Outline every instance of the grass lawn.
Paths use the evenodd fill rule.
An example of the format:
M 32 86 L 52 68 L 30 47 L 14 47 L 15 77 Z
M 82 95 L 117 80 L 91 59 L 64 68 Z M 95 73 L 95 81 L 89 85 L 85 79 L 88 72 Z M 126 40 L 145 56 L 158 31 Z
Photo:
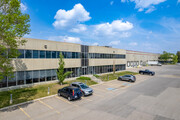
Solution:
M 120 76 L 122 76 L 128 74 L 136 75 L 139 74 L 139 73 L 127 71 L 122 71 L 124 72 L 119 72 L 114 74 L 112 73 L 113 74 L 100 75 L 101 76 L 97 77 L 103 81 L 106 81 L 114 80 L 118 78 Z M 108 80 L 108 76 L 109 76 L 109 80 Z
M 48 86 L 50 89 L 50 94 L 48 95 L 52 95 L 57 94 L 58 89 L 62 88 L 63 87 L 68 86 L 68 84 L 69 84 L 76 81 L 81 82 L 82 82 L 86 83 L 86 81 L 87 81 L 87 85 L 90 85 L 97 84 L 97 83 L 91 80 L 89 80 L 83 79 L 79 77 L 80 79 L 75 80 L 71 81 L 65 82 L 64 83 L 62 86 L 57 83 L 46 84 L 40 85 L 36 85 L 32 87 L 26 88 L 17 89 L 13 90 L 0 92 L 0 108 L 1 108 L 11 105 L 20 103 L 28 101 L 39 98 L 43 97 L 48 96 L 47 91 L 48 93 Z M 13 104 L 8 103 L 10 102 L 10 94 L 12 94 L 13 102 Z
M 67 84 L 71 84 L 73 82 L 81 82 L 87 84 L 88 86 L 93 85 L 98 83 L 91 80 L 91 78 L 87 77 L 86 77 L 80 76 L 82 77 L 77 78 L 76 80 L 64 82 Z

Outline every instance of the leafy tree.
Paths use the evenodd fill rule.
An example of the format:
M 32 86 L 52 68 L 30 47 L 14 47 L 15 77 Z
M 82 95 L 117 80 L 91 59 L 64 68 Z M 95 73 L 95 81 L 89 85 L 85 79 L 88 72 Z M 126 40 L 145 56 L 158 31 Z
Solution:
M 17 49 L 19 45 L 24 45 L 26 41 L 21 39 L 25 34 L 29 34 L 30 30 L 29 28 L 30 26 L 29 21 L 30 23 L 30 18 L 28 14 L 24 14 L 21 12 L 20 5 L 20 0 L 0 0 L 0 80 L 1 80 L 6 76 L 8 76 L 13 77 L 12 72 L 13 74 L 13 66 L 11 65 L 12 61 L 13 60 L 9 58 L 13 58 L 18 57 L 19 54 Z
M 176 55 L 178 56 L 178 61 L 180 64 L 180 51 L 179 52 L 178 50 Z
M 162 61 L 166 62 L 173 57 L 171 57 L 172 54 L 165 51 L 164 50 L 163 54 L 160 55 L 160 60 L 162 60 Z
M 64 56 L 63 57 L 62 53 L 60 53 L 59 66 L 57 72 L 57 76 L 60 84 L 62 85 L 64 80 L 65 80 L 66 77 L 72 73 L 72 71 L 68 71 L 64 73 L 64 65 L 65 67 Z
M 176 64 L 178 61 L 178 56 L 177 55 L 173 55 L 173 64 Z

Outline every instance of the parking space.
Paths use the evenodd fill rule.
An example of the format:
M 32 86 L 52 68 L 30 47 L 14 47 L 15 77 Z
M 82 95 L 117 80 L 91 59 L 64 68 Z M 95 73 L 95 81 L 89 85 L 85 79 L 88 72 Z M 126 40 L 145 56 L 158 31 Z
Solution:
M 19 118 L 17 117 L 18 120 L 23 119 L 42 119 L 47 117 L 45 116 L 54 116 L 61 117 L 65 115 L 66 114 L 70 113 L 71 110 L 79 109 L 83 109 L 84 104 L 85 105 L 90 104 L 90 106 L 97 104 L 103 100 L 111 97 L 111 96 L 115 96 L 119 94 L 124 90 L 122 89 L 129 87 L 136 83 L 131 83 L 123 81 L 122 81 L 115 80 L 111 81 L 100 84 L 91 87 L 94 89 L 94 94 L 92 95 L 86 96 L 81 98 L 81 100 L 68 101 L 67 99 L 62 97 L 56 96 L 40 100 L 36 100 L 38 101 L 32 103 L 19 106 L 15 109 L 12 110 L 12 112 L 2 111 L 0 112 L 2 118 L 5 119 L 14 119 L 14 117 L 17 113 L 19 117 L 20 115 L 21 117 Z M 141 81 L 140 76 L 136 76 L 138 77 L 137 83 Z M 83 112 L 84 112 L 88 110 L 83 110 Z M 8 114 L 9 117 L 8 118 L 6 114 Z M 145 79 L 143 78 L 142 78 L 143 80 Z
M 139 85 L 137 84 L 145 83 L 145 81 L 150 81 L 150 82 L 157 78 L 159 79 L 159 74 L 163 73 L 163 71 L 162 67 L 157 68 L 157 67 L 153 68 L 160 71 L 158 71 L 156 76 L 140 75 L 136 75 L 136 82 L 134 83 L 124 81 L 114 80 L 106 82 L 92 86 L 91 87 L 94 91 L 93 95 L 86 96 L 79 100 L 69 101 L 65 98 L 59 96 L 55 96 L 39 100 L 36 101 L 31 103 L 22 105 L 6 110 L 4 110 L 0 111 L 0 115 L 2 120 L 24 120 L 28 119 L 37 120 L 45 120 L 60 119 L 64 120 L 81 119 L 80 115 L 81 116 L 85 116 L 81 118 L 87 118 L 85 117 L 96 119 L 100 118 L 99 119 L 103 118 L 108 120 L 113 118 L 116 119 L 124 119 L 124 117 L 126 117 L 132 120 L 132 116 L 137 116 L 134 114 L 140 115 L 141 114 L 143 118 L 153 118 L 155 117 L 146 113 L 142 114 L 141 113 L 141 110 L 146 109 L 145 107 L 141 106 L 142 102 L 146 107 L 145 99 L 151 103 L 147 104 L 148 105 L 155 104 L 156 104 L 155 99 L 155 98 L 145 96 L 141 96 L 136 99 L 137 95 L 141 95 L 142 94 L 138 93 L 144 90 L 137 90 L 138 92 L 134 92 L 134 91 L 126 93 L 129 89 L 128 88 L 135 86 Z M 118 103 L 117 105 L 122 105 L 122 108 L 116 107 L 116 103 Z M 134 97 L 134 101 L 132 103 L 131 101 L 131 97 Z M 115 107 L 113 112 L 112 110 L 111 112 L 111 106 Z M 138 108 L 137 111 L 135 111 L 135 108 Z M 118 117 L 118 112 L 122 112 L 120 113 Z M 129 105 L 125 105 L 128 103 L 129 101 Z M 108 111 L 104 111 L 105 108 Z M 149 109 L 149 112 L 151 112 L 151 109 Z M 92 115 L 100 115 L 98 116 L 94 116 Z M 128 93 L 131 95 L 129 96 L 128 97 Z M 141 103 L 138 101 L 142 101 Z M 142 118 L 140 117 L 138 116 L 138 118 Z M 125 111 L 123 110 L 126 109 Z
M 68 101 L 67 99 L 62 97 L 56 96 L 40 100 L 38 100 L 35 102 L 29 104 L 25 104 L 20 106 L 17 106 L 15 110 L 14 107 L 11 112 L 6 111 L 8 110 L 2 111 L 0 112 L 1 118 L 5 119 L 4 120 L 8 119 L 9 120 L 14 119 L 14 116 L 16 116 L 15 118 L 19 120 L 22 119 L 45 119 L 43 118 L 47 119 L 46 115 L 47 116 L 52 116 L 61 117 L 69 113 L 70 115 L 71 110 L 73 110 L 71 114 L 75 114 L 74 111 L 76 109 L 81 109 L 84 113 L 85 112 L 83 106 L 89 104 L 91 107 L 93 104 L 95 105 L 102 101 L 103 99 L 107 99 L 107 97 L 115 96 L 115 95 L 119 93 L 123 83 L 127 83 L 129 82 L 119 81 L 114 80 L 116 81 L 112 81 L 105 83 L 93 86 L 92 87 L 94 90 L 94 94 L 92 95 L 86 96 L 81 98 L 81 100 Z M 115 89 L 110 89 L 110 88 L 114 88 Z

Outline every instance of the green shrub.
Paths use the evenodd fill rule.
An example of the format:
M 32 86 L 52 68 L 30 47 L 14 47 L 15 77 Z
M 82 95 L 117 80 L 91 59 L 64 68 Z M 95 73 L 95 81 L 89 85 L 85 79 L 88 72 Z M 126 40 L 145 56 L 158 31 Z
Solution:
M 128 74 L 136 75 L 139 73 L 127 71 L 122 71 L 124 72 L 117 72 L 114 74 L 109 74 L 101 75 L 99 78 L 103 81 L 105 81 L 114 80 L 118 78 L 118 76 L 122 76 Z
M 101 77 L 100 76 L 96 74 L 92 75 L 97 78 Z
M 91 80 L 91 78 L 82 76 L 81 75 L 78 79 L 77 77 L 77 80 Z

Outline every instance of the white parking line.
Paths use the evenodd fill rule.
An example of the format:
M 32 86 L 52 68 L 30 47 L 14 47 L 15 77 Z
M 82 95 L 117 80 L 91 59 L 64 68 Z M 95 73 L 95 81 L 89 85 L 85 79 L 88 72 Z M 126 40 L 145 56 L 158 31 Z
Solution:
M 80 107 L 78 105 L 74 104 L 73 104 L 70 102 L 61 98 L 57 96 L 56 97 L 56 98 L 62 101 L 72 105 L 76 107 Z
M 39 101 L 39 102 L 51 109 L 55 111 L 56 113 L 60 114 L 60 112 L 54 109 L 54 108 L 40 100 Z

